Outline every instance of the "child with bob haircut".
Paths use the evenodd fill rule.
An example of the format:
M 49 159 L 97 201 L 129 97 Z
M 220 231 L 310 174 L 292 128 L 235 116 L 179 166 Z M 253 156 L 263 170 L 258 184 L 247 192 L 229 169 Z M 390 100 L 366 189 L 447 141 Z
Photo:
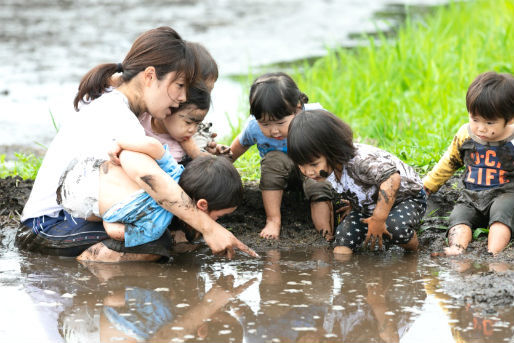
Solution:
M 462 176 L 464 188 L 450 216 L 448 236 L 449 246 L 442 253 L 434 255 L 457 255 L 464 252 L 472 238 L 472 229 L 479 227 L 489 227 L 488 252 L 496 254 L 504 250 L 511 238 L 514 222 L 514 124 L 514 78 L 509 74 L 499 74 L 495 72 L 487 72 L 477 76 L 468 89 L 466 96 L 466 106 L 469 118 L 469 122 L 461 127 L 454 137 L 451 144 L 441 159 L 423 180 L 425 190 L 430 193 L 436 192 L 460 167 L 466 167 Z
M 395 156 L 383 150 L 369 145 L 353 143 L 353 132 L 349 126 L 330 112 L 322 110 L 300 112 L 291 122 L 288 138 L 288 154 L 305 176 L 317 181 L 327 180 L 340 195 L 349 202 L 350 208 L 342 208 L 349 213 L 337 227 L 335 232 L 334 253 L 341 254 L 351 254 L 364 242 L 364 247 L 370 243 L 372 250 L 376 243 L 382 248 L 383 234 L 391 243 L 399 245 L 407 250 L 417 250 L 418 246 L 416 231 L 426 210 L 426 195 L 423 189 L 421 180 L 412 167 L 407 165 Z
M 183 190 L 192 198 L 190 206 L 208 214 L 214 220 L 235 210 L 242 200 L 242 184 L 238 172 L 227 158 L 217 158 L 211 155 L 199 157 L 199 161 L 186 168 L 176 162 L 169 151 L 154 138 L 146 137 L 140 139 L 133 139 L 117 142 L 123 150 L 120 156 L 121 167 L 109 161 L 103 161 L 90 158 L 72 162 L 61 179 L 57 192 L 58 203 L 74 217 L 83 218 L 101 217 L 107 234 L 113 239 L 124 242 L 124 247 L 132 247 L 155 241 L 164 234 L 174 215 L 167 211 L 147 193 L 142 190 L 130 174 L 131 165 L 140 164 L 141 154 L 145 154 L 156 160 L 157 164 L 177 183 L 184 173 L 186 179 L 178 185 L 185 185 L 187 190 Z M 98 191 L 90 194 L 86 201 L 76 195 L 84 192 L 83 187 L 89 188 L 95 184 L 94 178 L 98 179 L 96 183 Z M 164 250 L 172 247 L 161 247 Z
M 292 78 L 284 73 L 279 72 L 265 74 L 257 78 L 253 83 L 250 90 L 249 98 L 251 118 L 239 136 L 235 138 L 230 147 L 234 161 L 256 143 L 261 157 L 261 175 L 259 187 L 262 193 L 263 202 L 266 215 L 266 224 L 260 233 L 261 237 L 268 239 L 279 239 L 281 227 L 281 214 L 280 210 L 283 193 L 288 186 L 293 186 L 302 182 L 305 195 L 311 204 L 311 215 L 316 229 L 328 240 L 333 239 L 332 208 L 332 189 L 328 183 L 316 183 L 311 180 L 302 177 L 298 169 L 287 155 L 287 141 L 289 124 L 296 114 L 305 109 L 321 108 L 320 104 L 307 104 L 309 98 L 300 91 Z

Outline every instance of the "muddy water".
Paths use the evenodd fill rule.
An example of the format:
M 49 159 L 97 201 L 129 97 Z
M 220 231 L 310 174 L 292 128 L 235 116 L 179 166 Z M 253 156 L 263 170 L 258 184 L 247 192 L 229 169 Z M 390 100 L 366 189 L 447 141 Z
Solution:
M 173 262 L 154 264 L 131 263 L 127 264 L 81 264 L 72 259 L 19 253 L 12 246 L 0 251 L 0 280 L 2 295 L 0 336 L 2 342 L 133 342 L 137 341 L 160 342 L 396 342 L 496 342 L 513 340 L 514 309 L 508 302 L 490 308 L 463 297 L 463 277 L 490 275 L 489 282 L 501 282 L 503 275 L 513 275 L 508 265 L 480 265 L 465 261 L 434 260 L 424 256 L 405 255 L 397 249 L 381 255 L 360 255 L 345 259 L 337 258 L 325 248 L 291 251 L 269 250 L 260 252 L 263 258 L 252 260 L 239 256 L 230 261 L 212 255 L 202 246 L 197 252 L 177 255 Z M 13 231 L 4 238 L 4 247 L 12 244 Z

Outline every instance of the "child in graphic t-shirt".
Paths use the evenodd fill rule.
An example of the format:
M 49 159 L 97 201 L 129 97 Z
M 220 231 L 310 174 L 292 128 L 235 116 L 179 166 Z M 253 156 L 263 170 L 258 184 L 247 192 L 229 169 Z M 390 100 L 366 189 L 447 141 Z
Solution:
M 488 72 L 479 75 L 472 83 L 468 89 L 466 97 L 466 105 L 470 121 L 459 129 L 448 149 L 436 166 L 432 169 L 424 179 L 424 189 L 430 193 L 435 192 L 452 176 L 455 171 L 464 166 L 463 181 L 465 187 L 450 216 L 450 229 L 448 234 L 449 246 L 444 250 L 444 255 L 457 255 L 464 252 L 472 238 L 472 229 L 479 227 L 489 227 L 488 252 L 495 254 L 501 252 L 509 243 L 514 225 L 514 124 L 514 78 L 508 74 L 499 74 L 495 72 Z

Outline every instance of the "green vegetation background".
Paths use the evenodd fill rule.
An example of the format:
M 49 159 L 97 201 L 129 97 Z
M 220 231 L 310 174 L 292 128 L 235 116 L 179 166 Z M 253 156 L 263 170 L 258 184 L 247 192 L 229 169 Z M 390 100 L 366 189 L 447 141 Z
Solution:
M 439 7 L 430 14 L 414 20 L 409 16 L 393 38 L 366 36 L 367 45 L 359 48 L 330 50 L 327 56 L 319 59 L 312 65 L 304 65 L 293 74 L 299 88 L 307 94 L 312 102 L 320 102 L 324 107 L 344 120 L 352 126 L 357 141 L 375 145 L 395 154 L 408 163 L 416 167 L 421 174 L 425 174 L 439 159 L 450 143 L 458 128 L 467 121 L 465 97 L 468 86 L 479 73 L 491 71 L 514 73 L 514 0 L 478 0 L 467 2 L 455 2 Z M 255 150 L 236 164 L 246 179 L 259 178 L 259 159 Z
M 327 109 L 349 123 L 354 130 L 357 141 L 375 145 L 395 154 L 408 163 L 417 167 L 422 174 L 435 164 L 450 142 L 457 129 L 467 121 L 465 98 L 467 87 L 478 74 L 490 70 L 514 73 L 514 0 L 476 0 L 468 2 L 454 2 L 437 8 L 434 12 L 414 20 L 409 16 L 393 38 L 382 36 L 363 36 L 366 44 L 358 48 L 329 50 L 327 55 L 311 64 L 305 63 L 292 73 L 301 90 L 307 94 L 312 102 L 319 102 Z M 0 155 L 0 178 L 12 174 L 34 179 L 40 162 L 37 158 L 18 154 L 15 169 L 9 168 Z M 256 150 L 252 148 L 235 163 L 245 180 L 260 178 L 260 159 Z M 237 119 L 233 120 L 232 135 L 226 139 L 227 145 L 237 135 L 247 117 L 247 105 L 244 105 Z M 249 84 L 255 75 L 250 75 L 245 82 Z

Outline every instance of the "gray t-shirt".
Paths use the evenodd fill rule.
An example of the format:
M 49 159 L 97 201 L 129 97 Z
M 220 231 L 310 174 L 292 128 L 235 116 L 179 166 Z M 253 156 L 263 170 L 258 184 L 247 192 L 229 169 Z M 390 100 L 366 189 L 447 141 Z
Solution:
M 420 178 L 413 168 L 402 161 L 392 154 L 378 148 L 364 144 L 355 144 L 356 150 L 356 155 L 347 163 L 343 166 L 341 178 L 339 181 L 333 172 L 327 179 L 331 184 L 333 188 L 345 199 L 350 201 L 353 210 L 357 210 L 365 215 L 371 216 L 376 205 L 380 185 L 390 177 L 394 173 L 398 172 L 401 177 L 401 183 L 395 201 L 395 205 L 409 198 L 414 197 L 419 193 L 423 186 Z

